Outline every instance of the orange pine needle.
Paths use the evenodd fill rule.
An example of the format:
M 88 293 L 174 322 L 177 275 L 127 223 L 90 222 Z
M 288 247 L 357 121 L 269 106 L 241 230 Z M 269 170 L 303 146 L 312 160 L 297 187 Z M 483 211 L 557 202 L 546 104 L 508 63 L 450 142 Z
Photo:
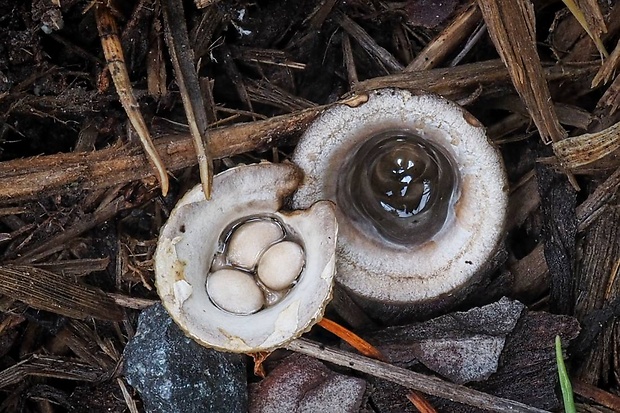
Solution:
M 353 347 L 362 354 L 368 357 L 387 362 L 387 358 L 377 348 L 346 328 L 328 319 L 324 318 L 316 323 L 326 330 L 339 337 Z M 412 390 L 407 393 L 407 397 L 421 413 L 437 413 L 433 406 L 425 399 L 423 395 L 418 392 Z
M 317 323 L 326 330 L 339 337 L 353 347 L 362 354 L 368 357 L 383 361 L 387 361 L 386 359 L 380 351 L 369 343 L 354 333 L 340 325 L 330 320 L 324 318 Z
M 415 391 L 409 391 L 406 396 L 409 401 L 418 409 L 420 413 L 437 413 L 437 410 L 419 393 Z

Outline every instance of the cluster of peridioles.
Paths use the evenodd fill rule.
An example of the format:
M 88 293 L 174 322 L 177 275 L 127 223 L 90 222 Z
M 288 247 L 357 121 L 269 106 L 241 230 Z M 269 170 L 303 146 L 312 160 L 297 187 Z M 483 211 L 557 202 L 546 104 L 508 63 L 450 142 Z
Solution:
M 293 239 L 282 224 L 270 217 L 252 217 L 223 233 L 223 247 L 214 259 L 206 283 L 207 293 L 214 304 L 221 309 L 234 314 L 245 315 L 254 313 L 279 302 L 296 282 L 302 271 L 305 263 L 305 254 L 301 245 Z

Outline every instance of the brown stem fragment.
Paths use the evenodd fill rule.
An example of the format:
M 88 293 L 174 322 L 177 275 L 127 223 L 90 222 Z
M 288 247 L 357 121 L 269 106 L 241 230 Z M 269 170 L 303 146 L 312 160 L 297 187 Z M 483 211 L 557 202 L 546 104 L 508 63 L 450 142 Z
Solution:
M 193 139 L 197 157 L 203 190 L 206 199 L 210 199 L 213 179 L 213 158 L 209 150 L 207 133 L 208 123 L 204 102 L 202 96 L 199 78 L 194 65 L 194 54 L 190 44 L 188 32 L 184 14 L 182 0 L 162 0 L 162 7 L 165 29 L 165 37 L 171 57 L 186 114 L 191 135 Z
M 357 73 L 356 67 L 351 44 L 350 37 L 348 34 L 343 34 L 342 42 L 343 54 L 343 58 L 347 72 L 347 75 L 349 83 L 352 86 L 358 83 L 359 79 Z
M 334 322 L 326 318 L 322 318 L 317 324 L 326 330 L 337 336 L 360 352 L 362 354 L 368 357 L 387 362 L 387 360 L 383 354 L 375 347 L 354 333 Z
M 589 400 L 593 401 L 614 411 L 620 411 L 620 396 L 610 393 L 590 384 L 582 382 L 578 380 L 574 380 L 572 384 L 575 393 Z
M 0 293 L 13 299 L 21 301 L 38 310 L 44 310 L 72 318 L 83 319 L 93 317 L 98 319 L 118 321 L 124 319 L 124 313 L 116 303 L 102 291 L 93 287 L 73 281 L 71 277 L 67 277 L 36 267 L 10 264 L 0 266 Z
M 480 10 L 474 1 L 472 2 L 460 13 L 454 19 L 441 33 L 428 44 L 404 70 L 406 72 L 411 72 L 421 70 L 427 70 L 437 66 L 444 59 L 463 41 L 472 33 L 480 21 L 482 16 Z
M 474 89 L 479 86 L 485 86 L 496 85 L 510 80 L 510 76 L 504 64 L 498 59 L 469 64 L 465 64 L 450 68 L 440 68 L 423 71 L 407 72 L 368 79 L 351 86 L 354 92 L 363 92 L 376 89 L 392 87 L 414 90 L 423 90 L 439 94 L 447 98 L 452 99 L 467 91 Z M 569 66 L 546 66 L 543 70 L 543 74 L 548 82 L 561 79 L 568 80 L 590 75 L 598 70 L 598 65 L 589 63 Z
M 152 175 L 152 169 L 143 162 L 143 155 L 133 147 L 127 145 L 122 147 L 113 147 L 91 152 L 66 153 L 0 162 L 0 203 L 14 202 L 37 198 L 55 193 L 62 188 L 91 190 L 111 187 L 115 185 L 142 179 Z M 322 106 L 261 121 L 239 124 L 212 130 L 211 135 L 211 147 L 214 157 L 221 158 L 255 150 L 264 150 L 274 145 L 283 143 L 284 139 L 295 133 L 303 131 L 309 124 L 326 106 Z M 156 147 L 171 170 L 177 170 L 195 165 L 195 152 L 192 137 L 185 135 L 166 135 L 155 141 Z
M 29 357 L 3 370 L 0 374 L 0 389 L 16 384 L 24 380 L 28 376 L 52 378 L 57 378 L 65 380 L 70 380 L 92 382 L 101 381 L 104 376 L 105 372 L 101 369 L 84 362 L 72 360 L 65 357 L 40 355 L 34 354 Z
M 166 169 L 152 141 L 145 121 L 139 109 L 138 103 L 133 92 L 125 62 L 120 40 L 118 28 L 109 7 L 99 1 L 95 7 L 97 25 L 108 67 L 121 103 L 126 112 L 131 123 L 137 133 L 150 161 L 156 170 L 163 194 L 167 195 L 169 183 Z
M 345 31 L 358 42 L 363 49 L 379 63 L 381 64 L 387 73 L 396 73 L 401 72 L 404 68 L 392 54 L 378 44 L 363 28 L 345 14 L 340 14 L 339 16 L 340 24 Z

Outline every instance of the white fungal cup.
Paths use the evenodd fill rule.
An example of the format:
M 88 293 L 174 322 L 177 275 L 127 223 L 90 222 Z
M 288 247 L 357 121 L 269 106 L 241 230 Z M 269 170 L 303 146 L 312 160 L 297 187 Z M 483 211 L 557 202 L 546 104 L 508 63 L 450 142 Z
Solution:
M 485 267 L 500 245 L 504 234 L 508 186 L 501 156 L 487 138 L 483 127 L 473 116 L 455 104 L 435 95 L 416 95 L 404 90 L 384 89 L 368 93 L 368 101 L 354 107 L 341 104 L 327 110 L 308 128 L 295 149 L 293 160 L 304 171 L 304 179 L 293 199 L 294 208 L 305 208 L 320 199 L 336 201 L 339 232 L 337 251 L 337 281 L 356 297 L 374 302 L 408 306 L 439 300 L 445 304 L 445 298 L 458 295 Z M 454 190 L 444 190 L 445 182 L 454 183 Z
M 212 199 L 206 202 L 200 184 L 186 194 L 175 207 L 161 232 L 155 257 L 156 286 L 163 304 L 177 324 L 191 337 L 203 345 L 225 351 L 246 353 L 272 350 L 301 335 L 320 319 L 331 296 L 335 266 L 335 249 L 337 228 L 334 203 L 326 201 L 316 203 L 304 210 L 289 212 L 280 211 L 283 199 L 294 191 L 301 178 L 300 170 L 291 164 L 260 164 L 235 167 L 214 177 Z

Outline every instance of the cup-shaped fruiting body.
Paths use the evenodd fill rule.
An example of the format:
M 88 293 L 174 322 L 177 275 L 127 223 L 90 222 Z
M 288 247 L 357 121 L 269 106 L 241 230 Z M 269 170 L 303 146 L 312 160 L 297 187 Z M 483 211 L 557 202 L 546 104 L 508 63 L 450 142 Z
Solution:
M 303 169 L 305 177 L 293 199 L 294 208 L 304 208 L 321 198 L 336 202 L 339 227 L 337 251 L 337 280 L 363 305 L 368 302 L 391 305 L 388 317 L 406 307 L 435 310 L 435 303 L 441 306 L 451 301 L 485 269 L 501 243 L 507 203 L 507 184 L 502 160 L 497 150 L 490 144 L 480 123 L 462 108 L 436 95 L 416 95 L 404 90 L 386 89 L 369 93 L 367 101 L 357 106 L 338 105 L 324 112 L 306 131 L 295 150 L 293 161 Z
M 337 227 L 334 204 L 328 201 L 313 203 L 307 209 L 289 212 L 280 211 L 283 200 L 295 190 L 301 179 L 301 171 L 292 164 L 261 163 L 233 168 L 215 176 L 211 200 L 205 201 L 200 184 L 186 194 L 175 207 L 161 233 L 155 257 L 156 284 L 162 302 L 172 317 L 187 334 L 205 346 L 231 352 L 256 352 L 274 349 L 301 335 L 320 319 L 331 296 L 335 266 L 335 255 Z

